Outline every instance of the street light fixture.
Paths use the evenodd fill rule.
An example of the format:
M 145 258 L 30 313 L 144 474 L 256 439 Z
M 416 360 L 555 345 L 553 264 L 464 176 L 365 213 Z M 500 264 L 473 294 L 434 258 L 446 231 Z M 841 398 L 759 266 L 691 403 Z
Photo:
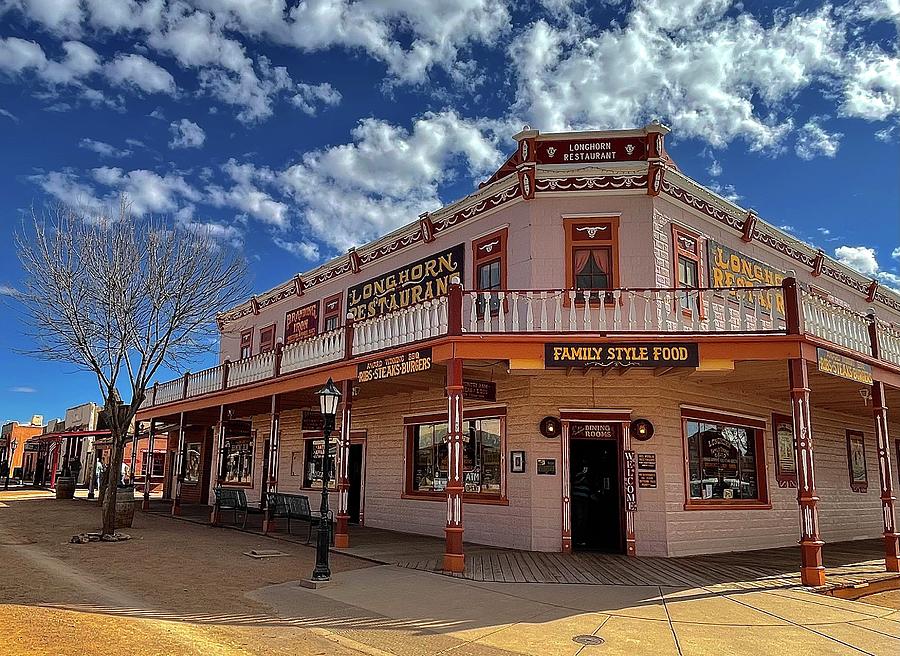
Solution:
M 334 428 L 336 412 L 342 395 L 330 376 L 325 387 L 317 392 L 320 403 L 320 408 L 323 418 L 324 453 L 322 459 L 322 486 L 319 529 L 317 535 L 317 544 L 316 563 L 312 575 L 312 581 L 329 581 L 331 576 L 329 561 L 330 533 L 331 528 L 328 516 L 328 487 L 330 470 L 329 453 L 329 438 Z

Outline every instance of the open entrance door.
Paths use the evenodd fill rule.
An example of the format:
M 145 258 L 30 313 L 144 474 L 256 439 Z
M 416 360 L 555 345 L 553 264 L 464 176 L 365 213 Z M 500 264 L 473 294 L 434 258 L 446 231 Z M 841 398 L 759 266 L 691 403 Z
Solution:
M 622 424 L 618 422 L 586 421 L 570 421 L 568 425 L 568 472 L 571 503 L 571 549 L 578 551 L 594 551 L 612 553 L 625 553 L 625 520 L 623 486 Z
M 349 486 L 347 500 L 347 511 L 350 523 L 356 524 L 360 523 L 362 492 L 362 478 L 364 447 L 364 443 L 351 443 L 349 448 L 348 471 Z

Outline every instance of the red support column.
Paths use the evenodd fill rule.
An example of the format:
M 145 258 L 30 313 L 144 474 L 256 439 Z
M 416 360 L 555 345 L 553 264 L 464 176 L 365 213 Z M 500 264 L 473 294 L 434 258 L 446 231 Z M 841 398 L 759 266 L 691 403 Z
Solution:
M 803 586 L 820 586 L 825 584 L 825 571 L 822 558 L 822 547 L 824 543 L 819 536 L 817 498 L 815 482 L 812 433 L 810 415 L 808 374 L 806 361 L 802 358 L 789 360 L 789 374 L 793 425 L 796 444 L 796 454 L 798 474 L 798 501 L 800 512 L 801 579 Z
M 447 572 L 462 573 L 465 569 L 463 547 L 463 497 L 464 487 L 462 470 L 463 464 L 463 391 L 462 360 L 458 358 L 452 358 L 447 365 L 448 427 L 447 445 L 448 451 L 447 514 L 445 553 L 442 568 Z
M 572 552 L 571 508 L 570 469 L 570 422 L 564 418 L 562 425 L 560 447 L 560 460 L 561 464 L 560 471 L 562 499 L 562 541 L 561 548 L 563 553 L 567 554 Z
M 347 506 L 349 487 L 349 462 L 352 404 L 352 381 L 346 379 L 342 384 L 342 399 L 343 403 L 340 436 L 338 446 L 338 462 L 337 485 L 339 505 L 336 520 L 336 530 L 334 538 L 334 544 L 336 548 L 349 548 L 349 517 Z
M 182 411 L 179 416 L 178 443 L 177 450 L 175 456 L 175 492 L 173 499 L 171 513 L 173 515 L 180 515 L 181 511 L 181 506 L 180 502 L 182 487 L 184 476 L 184 455 L 185 443 L 184 420 L 184 414 Z
M 872 385 L 873 409 L 876 431 L 876 438 L 883 513 L 883 529 L 885 553 L 885 563 L 887 571 L 900 572 L 900 536 L 897 532 L 895 517 L 895 500 L 892 487 L 892 470 L 890 454 L 888 420 L 888 409 L 885 404 L 884 389 L 884 382 L 876 381 Z
M 150 495 L 150 485 L 152 476 L 153 456 L 153 452 L 155 444 L 155 420 L 151 418 L 148 436 L 148 459 L 145 472 L 144 481 L 143 499 L 141 508 L 145 511 L 149 510 L 150 506 L 149 493 Z

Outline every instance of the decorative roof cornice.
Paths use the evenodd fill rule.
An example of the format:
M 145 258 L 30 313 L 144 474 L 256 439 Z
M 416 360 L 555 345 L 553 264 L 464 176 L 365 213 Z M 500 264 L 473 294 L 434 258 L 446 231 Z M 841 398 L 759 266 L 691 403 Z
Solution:
M 759 218 L 753 213 L 717 195 L 682 173 L 670 168 L 662 182 L 662 192 L 674 199 L 745 235 L 745 221 L 752 220 L 755 224 L 747 230 L 748 242 L 758 242 L 801 264 L 812 272 L 820 270 L 822 275 L 841 283 L 860 295 L 873 297 L 875 302 L 879 302 L 895 311 L 900 313 L 900 296 L 880 286 L 872 287 L 872 283 L 877 281 L 868 278 L 827 255 Z
M 300 286 L 304 292 L 317 286 L 353 272 L 352 258 L 357 258 L 360 271 L 378 261 L 425 240 L 421 221 L 418 219 L 370 243 L 336 258 L 304 274 L 300 274 L 279 286 L 257 295 L 251 299 L 219 315 L 218 322 L 220 329 L 224 329 L 227 324 L 253 314 L 254 302 L 259 310 L 295 296 L 297 287 L 296 280 L 300 279 Z M 521 193 L 516 175 L 509 176 L 485 186 L 475 192 L 428 215 L 435 237 L 468 220 L 486 213 L 519 197 Z

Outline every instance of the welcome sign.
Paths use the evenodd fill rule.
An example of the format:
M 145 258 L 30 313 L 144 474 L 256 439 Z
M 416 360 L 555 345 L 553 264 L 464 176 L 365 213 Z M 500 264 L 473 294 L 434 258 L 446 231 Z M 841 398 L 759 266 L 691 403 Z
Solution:
M 740 287 L 755 287 L 780 286 L 785 277 L 785 272 L 771 266 L 728 247 L 710 240 L 708 244 L 708 262 L 710 287 L 717 288 Z M 784 316 L 784 295 L 774 293 L 770 295 L 746 293 L 744 297 L 745 303 L 753 304 L 758 301 L 763 310 L 771 313 L 773 301 L 777 315 Z M 728 294 L 736 300 L 741 292 L 733 291 Z
M 422 259 L 356 285 L 348 289 L 348 311 L 358 321 L 375 317 L 448 294 L 450 281 L 453 276 L 459 276 L 462 280 L 465 249 L 465 244 L 459 244 L 453 247 Z

